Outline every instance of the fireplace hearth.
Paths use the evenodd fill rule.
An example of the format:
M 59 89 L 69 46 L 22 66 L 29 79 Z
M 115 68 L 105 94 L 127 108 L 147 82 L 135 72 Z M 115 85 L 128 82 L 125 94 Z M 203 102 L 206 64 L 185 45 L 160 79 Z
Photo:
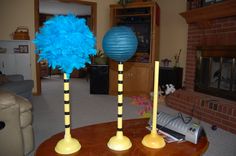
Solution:
M 236 101 L 236 62 L 235 64 L 236 58 L 236 46 L 203 46 L 197 48 L 197 62 L 196 66 L 195 83 L 194 90 L 200 92 L 219 97 L 225 98 L 227 99 Z

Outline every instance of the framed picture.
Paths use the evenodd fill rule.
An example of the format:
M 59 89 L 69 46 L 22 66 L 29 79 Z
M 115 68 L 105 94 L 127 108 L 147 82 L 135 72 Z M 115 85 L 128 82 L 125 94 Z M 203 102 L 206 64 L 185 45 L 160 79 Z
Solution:
M 217 1 L 215 0 L 203 0 L 203 5 L 206 6 L 212 4 L 213 4 Z
M 29 48 L 28 50 L 28 45 L 19 45 L 19 53 L 28 53 L 29 51 L 28 52 Z

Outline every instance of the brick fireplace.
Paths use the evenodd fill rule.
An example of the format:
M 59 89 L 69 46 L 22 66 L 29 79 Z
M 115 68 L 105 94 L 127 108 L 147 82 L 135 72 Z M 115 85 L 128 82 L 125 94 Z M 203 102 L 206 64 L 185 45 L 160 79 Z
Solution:
M 207 122 L 211 124 L 233 133 L 236 134 L 236 101 L 226 99 L 213 96 L 203 93 L 198 92 L 194 90 L 195 82 L 196 56 L 197 46 L 219 46 L 217 45 L 225 46 L 236 46 L 236 4 L 234 0 L 229 0 L 227 1 L 221 3 L 223 4 L 215 4 L 203 8 L 192 10 L 186 12 L 181 14 L 186 20 L 189 25 L 188 32 L 187 53 L 186 68 L 185 72 L 184 89 L 178 90 L 172 94 L 167 96 L 166 101 L 168 106 L 185 113 L 193 116 L 199 119 Z M 215 10 L 219 10 L 215 14 L 214 13 Z

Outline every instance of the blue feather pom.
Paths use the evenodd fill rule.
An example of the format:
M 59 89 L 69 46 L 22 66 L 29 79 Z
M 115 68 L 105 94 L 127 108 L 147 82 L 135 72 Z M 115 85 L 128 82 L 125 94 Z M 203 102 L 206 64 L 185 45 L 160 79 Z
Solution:
M 85 67 L 86 63 L 91 63 L 90 59 L 90 55 L 91 56 L 96 54 L 95 43 L 96 45 L 96 40 L 94 36 L 86 24 L 84 19 L 75 18 L 77 16 L 70 14 L 66 16 L 60 15 L 55 16 L 44 23 L 44 27 L 40 28 L 40 33 L 36 33 L 36 36 L 33 42 L 36 46 L 35 53 L 39 55 L 39 60 L 37 61 L 47 60 L 49 67 L 52 67 L 54 69 L 58 67 L 61 70 L 69 76 L 72 73 L 73 69 L 80 69 Z

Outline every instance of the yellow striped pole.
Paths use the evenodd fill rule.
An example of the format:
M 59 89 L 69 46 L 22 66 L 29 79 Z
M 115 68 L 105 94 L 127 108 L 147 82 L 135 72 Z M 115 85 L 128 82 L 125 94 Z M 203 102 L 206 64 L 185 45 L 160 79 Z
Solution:
M 70 128 L 70 102 L 69 85 L 69 78 L 68 78 L 66 73 L 64 73 L 64 114 L 65 128 L 65 132 L 64 139 L 60 140 L 57 144 L 55 148 L 55 151 L 60 154 L 71 154 L 76 152 L 80 150 L 81 146 L 78 140 L 75 139 L 71 137 Z
M 122 124 L 123 107 L 123 65 L 124 64 L 120 63 L 118 65 L 118 111 L 117 109 L 118 113 L 117 118 L 118 116 L 117 125 L 117 135 L 121 135 L 119 136 L 123 135 Z
M 161 148 L 163 148 L 165 146 L 165 142 L 162 136 L 158 135 L 156 130 L 157 118 L 158 99 L 158 90 L 159 72 L 159 62 L 157 61 L 155 61 L 155 65 L 154 88 L 153 106 L 152 124 L 152 129 L 150 134 L 148 134 L 143 138 L 142 143 L 143 145 L 147 147 L 156 149 Z
M 70 101 L 69 86 L 69 79 L 68 79 L 66 74 L 64 74 L 64 113 L 65 129 L 65 139 L 67 139 L 71 138 L 70 129 Z
M 124 120 L 122 119 L 123 113 L 123 63 L 121 62 L 119 62 L 118 67 L 118 104 L 117 125 L 117 129 L 116 136 L 113 136 L 109 141 L 107 144 L 110 149 L 117 151 L 121 151 L 126 150 L 130 148 L 131 148 L 132 144 L 128 137 L 124 136 L 123 133 L 122 121 Z

